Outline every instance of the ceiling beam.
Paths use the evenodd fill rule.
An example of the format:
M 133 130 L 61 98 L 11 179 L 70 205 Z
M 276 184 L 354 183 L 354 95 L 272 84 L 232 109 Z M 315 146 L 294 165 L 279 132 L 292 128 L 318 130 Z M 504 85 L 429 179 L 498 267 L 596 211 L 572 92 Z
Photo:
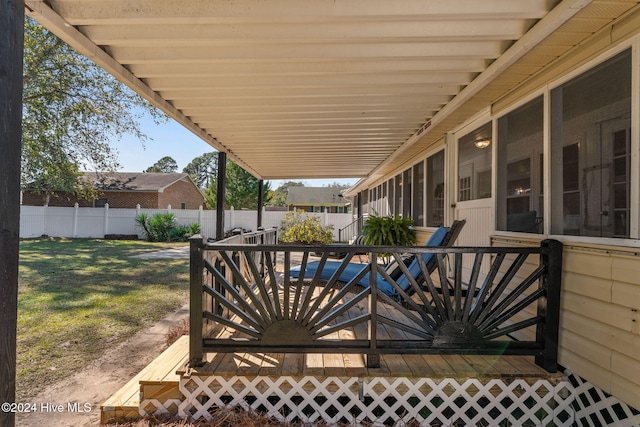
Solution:
M 523 19 L 540 19 L 547 11 L 549 0 L 528 0 L 524 1 L 502 0 L 450 0 L 444 1 L 404 0 L 391 2 L 387 0 L 355 0 L 337 3 L 332 0 L 318 0 L 302 2 L 298 0 L 271 0 L 267 2 L 257 2 L 250 0 L 236 0 L 232 2 L 201 0 L 191 0 L 187 2 L 178 2 L 167 0 L 137 0 L 133 8 L 129 0 L 94 1 L 70 0 L 57 1 L 60 14 L 67 17 L 72 25 L 85 25 L 97 22 L 111 25 L 126 22 L 139 24 L 155 21 L 161 24 L 180 23 L 190 24 L 228 22 L 237 23 L 276 21 L 285 22 L 333 22 L 337 19 L 367 18 L 388 20 L 390 18 L 412 20 L 428 17 L 432 19 L 465 19 L 513 17 Z M 102 17 L 96 21 L 95 16 Z

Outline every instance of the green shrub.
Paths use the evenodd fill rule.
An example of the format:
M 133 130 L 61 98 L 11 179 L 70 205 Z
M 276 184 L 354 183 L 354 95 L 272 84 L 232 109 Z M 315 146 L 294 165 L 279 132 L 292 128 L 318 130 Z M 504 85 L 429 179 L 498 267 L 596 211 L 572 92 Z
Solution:
M 177 225 L 172 228 L 169 231 L 168 237 L 169 241 L 185 241 L 188 239 L 189 233 L 189 229 L 187 226 L 181 225 Z
M 150 229 L 153 235 L 152 241 L 170 241 L 171 230 L 176 227 L 176 219 L 174 214 L 170 213 L 166 213 L 164 214 L 157 214 L 152 217 L 149 224 Z
M 332 227 L 322 227 L 320 219 L 315 216 L 305 215 L 302 210 L 288 212 L 285 216 L 281 223 L 279 240 L 284 243 L 321 244 L 333 243 L 333 238 Z
M 200 226 L 196 223 L 185 226 L 176 224 L 176 219 L 174 214 L 170 213 L 161 213 L 150 216 L 142 212 L 136 219 L 137 226 L 141 228 L 148 241 L 156 242 L 185 241 L 193 235 L 200 233 Z

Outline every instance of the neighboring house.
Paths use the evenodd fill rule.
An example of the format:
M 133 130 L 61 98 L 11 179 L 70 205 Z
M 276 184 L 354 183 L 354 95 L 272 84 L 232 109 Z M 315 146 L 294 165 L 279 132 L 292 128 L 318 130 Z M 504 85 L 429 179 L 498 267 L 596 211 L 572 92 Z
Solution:
M 290 187 L 288 193 L 286 203 L 290 211 L 298 209 L 307 212 L 349 213 L 351 202 L 348 198 L 343 196 L 340 189 L 329 187 Z
M 99 173 L 87 172 L 80 178 L 90 181 L 98 192 L 98 196 L 95 200 L 79 199 L 74 195 L 66 192 L 53 192 L 50 196 L 48 206 L 74 206 L 75 202 L 81 207 L 103 207 L 108 203 L 110 208 L 136 208 L 137 204 L 142 208 L 166 209 L 170 204 L 173 209 L 197 209 L 201 206 L 205 207 L 205 197 L 187 173 L 128 173 L 124 172 L 108 173 Z M 31 191 L 24 191 L 22 198 L 22 205 L 40 206 L 46 204 L 42 193 Z

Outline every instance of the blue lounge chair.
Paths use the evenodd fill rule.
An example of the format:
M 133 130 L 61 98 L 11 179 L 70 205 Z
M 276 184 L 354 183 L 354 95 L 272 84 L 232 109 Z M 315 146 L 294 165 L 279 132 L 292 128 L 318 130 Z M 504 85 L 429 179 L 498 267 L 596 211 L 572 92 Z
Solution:
M 451 246 L 460 232 L 466 221 L 454 221 L 451 227 L 440 227 L 431 235 L 425 246 L 429 247 L 442 246 Z M 406 292 L 411 288 L 411 281 L 400 269 L 394 260 L 385 270 L 401 289 Z M 338 281 L 347 283 L 358 276 L 370 264 L 356 263 L 348 263 L 338 278 Z M 338 261 L 326 261 L 319 275 L 319 279 L 330 280 L 343 263 Z M 377 287 L 385 294 L 391 297 L 397 297 L 399 292 L 379 273 L 377 273 Z M 422 272 L 418 260 L 413 256 L 404 260 L 409 272 L 414 279 L 418 280 Z M 308 263 L 304 272 L 304 277 L 310 279 L 314 277 L 320 264 L 319 260 Z M 431 272 L 435 267 L 435 256 L 431 253 L 422 253 L 423 260 Z M 367 273 L 356 283 L 365 288 L 369 286 L 369 273 Z M 290 276 L 297 279 L 300 275 L 301 265 L 291 268 Z

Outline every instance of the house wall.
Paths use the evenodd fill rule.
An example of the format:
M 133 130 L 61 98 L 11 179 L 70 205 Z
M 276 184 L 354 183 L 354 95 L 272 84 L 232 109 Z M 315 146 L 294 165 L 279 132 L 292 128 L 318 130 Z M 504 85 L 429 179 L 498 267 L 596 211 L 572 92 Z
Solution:
M 495 201 L 496 175 L 494 171 L 493 181 L 494 195 L 487 208 L 484 204 L 448 210 L 445 223 L 450 224 L 454 218 L 467 218 L 467 223 L 456 245 L 490 244 L 495 246 L 538 245 L 543 238 L 555 238 L 563 242 L 564 248 L 559 351 L 559 363 L 601 389 L 635 408 L 640 408 L 640 244 L 637 227 L 632 233 L 632 239 L 592 238 L 541 234 L 537 235 L 496 231 Z M 566 80 L 581 66 L 595 64 L 594 60 L 630 47 L 635 49 L 633 63 L 634 82 L 632 86 L 633 102 L 631 123 L 632 153 L 632 180 L 631 207 L 637 223 L 640 209 L 637 198 L 638 184 L 637 158 L 640 146 L 640 99 L 638 95 L 640 46 L 640 12 L 636 11 L 610 27 L 593 36 L 590 40 L 534 75 L 523 85 L 490 105 L 490 118 L 497 119 L 515 107 Z M 447 162 L 450 173 L 446 174 L 449 198 L 456 200 L 455 182 L 457 178 L 454 143 L 447 143 Z M 371 185 L 366 191 L 392 178 L 421 159 L 417 158 L 393 171 Z M 418 244 L 424 244 L 432 230 L 420 228 L 418 232 Z M 550 221 L 552 213 L 549 206 L 545 206 L 545 218 Z M 481 111 L 469 111 L 469 118 L 479 115 Z M 425 158 L 433 152 L 424 152 Z M 451 129 L 447 132 L 455 133 L 457 129 Z
M 181 180 L 176 182 L 167 188 L 158 195 L 159 207 L 164 207 L 171 205 L 173 209 L 181 209 L 181 203 L 186 203 L 186 209 L 197 209 L 201 206 L 204 206 L 204 198 L 191 181 Z
M 107 192 L 99 195 L 99 198 L 106 198 L 109 205 L 113 208 L 134 208 L 139 204 L 141 208 L 148 208 L 153 209 L 162 208 L 166 208 L 167 205 L 160 205 L 158 201 L 158 193 L 128 192 Z M 73 207 L 76 202 L 80 207 L 94 207 L 94 200 L 79 199 L 75 195 L 68 193 L 61 192 L 51 195 L 48 206 L 57 207 Z M 23 192 L 22 204 L 26 206 L 44 206 L 44 198 L 42 194 L 27 192 Z
M 76 203 L 78 203 L 80 207 L 93 207 L 93 201 L 78 199 L 75 195 L 64 192 L 60 192 L 50 196 L 48 205 L 58 207 L 72 207 Z M 22 195 L 22 205 L 31 206 L 45 206 L 45 198 L 44 194 L 26 191 Z
M 186 203 L 186 209 L 197 209 L 201 206 L 204 206 L 204 198 L 198 189 L 189 181 L 178 181 L 159 193 L 153 192 L 111 191 L 103 193 L 98 197 L 102 198 L 106 198 L 108 203 L 111 208 L 135 208 L 139 204 L 141 208 L 152 209 L 163 209 L 170 205 L 174 209 L 181 209 L 182 203 Z M 49 202 L 49 206 L 64 207 L 73 207 L 75 203 L 79 203 L 79 207 L 93 207 L 95 202 L 83 199 L 79 199 L 73 194 L 61 192 L 51 196 Z M 23 192 L 22 205 L 33 206 L 44 206 L 44 198 L 42 194 L 27 192 Z
M 319 209 L 320 205 L 292 205 L 294 204 L 287 206 L 290 211 L 298 210 L 302 210 L 305 212 L 311 212 L 314 207 Z M 336 206 L 323 206 L 325 211 L 329 213 L 348 213 L 344 211 L 342 212 L 338 212 L 338 207 Z M 348 212 L 348 207 L 344 206 L 347 210 Z M 321 213 L 319 212 L 314 212 L 317 213 Z M 343 208 L 342 205 L 341 208 Z
M 167 206 L 159 204 L 159 200 L 158 193 L 128 192 L 108 192 L 103 195 L 107 200 L 107 202 L 111 208 L 134 208 L 139 204 L 141 208 L 148 208 L 152 209 L 157 208 L 164 208 Z

